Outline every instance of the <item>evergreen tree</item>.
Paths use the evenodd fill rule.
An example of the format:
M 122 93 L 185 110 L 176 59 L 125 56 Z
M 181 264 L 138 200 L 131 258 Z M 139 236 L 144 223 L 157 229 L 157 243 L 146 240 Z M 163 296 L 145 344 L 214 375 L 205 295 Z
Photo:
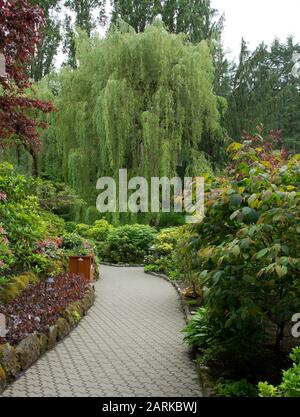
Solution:
M 228 101 L 229 108 L 226 119 L 226 126 L 230 135 L 237 139 L 243 130 L 253 132 L 258 124 L 262 123 L 266 131 L 277 129 L 282 131 L 283 141 L 288 147 L 294 150 L 299 149 L 300 127 L 300 79 L 293 76 L 292 70 L 294 63 L 292 59 L 294 53 L 300 50 L 299 45 L 295 45 L 292 38 L 289 38 L 285 44 L 275 39 L 270 48 L 263 43 L 257 47 L 254 52 L 250 53 L 244 40 L 242 42 L 239 63 L 235 74 L 232 93 Z
M 170 32 L 187 34 L 190 41 L 196 43 L 204 40 L 217 39 L 223 27 L 223 17 L 217 20 L 217 10 L 212 8 L 210 0 L 166 0 L 161 2 L 161 10 L 163 22 L 165 23 L 166 27 Z
M 120 19 L 131 25 L 137 33 L 142 32 L 145 30 L 147 24 L 152 23 L 154 19 L 161 11 L 161 0 L 111 0 L 112 7 L 111 22 L 115 25 Z
M 75 57 L 76 53 L 76 47 L 75 43 L 76 29 L 79 29 L 83 31 L 90 37 L 92 32 L 98 24 L 104 24 L 106 20 L 105 9 L 105 0 L 65 0 L 64 5 L 75 17 L 74 21 L 69 14 L 66 15 L 63 23 L 64 29 L 64 35 L 63 50 L 67 55 L 67 59 L 66 64 L 76 68 L 76 61 Z
M 152 0 L 112 0 L 112 23 L 116 23 L 120 18 L 134 28 L 136 32 L 143 32 L 148 24 L 152 23 L 155 17 L 160 14 L 166 29 L 172 33 L 185 33 L 188 37 L 190 41 L 196 43 L 205 40 L 214 39 L 218 37 L 222 29 L 223 22 L 223 18 L 217 20 L 217 10 L 211 8 L 211 0 Z
M 61 24 L 58 15 L 60 8 L 60 0 L 32 0 L 33 4 L 40 6 L 43 11 L 45 23 L 41 33 L 41 40 L 37 47 L 34 55 L 31 61 L 30 70 L 30 75 L 36 82 L 49 73 L 53 69 L 54 61 L 56 55 L 61 41 Z

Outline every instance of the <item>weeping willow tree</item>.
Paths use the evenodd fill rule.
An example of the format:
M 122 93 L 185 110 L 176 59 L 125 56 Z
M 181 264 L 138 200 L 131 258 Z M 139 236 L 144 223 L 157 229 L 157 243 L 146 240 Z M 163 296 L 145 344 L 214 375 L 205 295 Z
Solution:
M 154 176 L 194 175 L 209 169 L 209 159 L 215 160 L 223 144 L 224 134 L 219 124 L 218 99 L 213 93 L 214 72 L 209 48 L 205 42 L 194 45 L 187 42 L 183 35 L 169 34 L 158 21 L 141 33 L 137 33 L 123 22 L 104 39 L 94 37 L 90 39 L 80 34 L 77 50 L 78 69 L 63 69 L 53 85 L 46 80 L 54 92 L 54 99 L 58 112 L 48 117 L 49 128 L 45 135 L 41 165 L 44 172 L 53 166 L 57 168 L 56 174 L 73 187 L 88 203 L 86 214 L 89 221 L 95 216 L 96 182 L 99 177 L 110 176 L 118 178 L 119 168 L 127 168 L 129 177 L 140 175 L 147 178 Z M 83 213 L 76 213 L 77 219 Z

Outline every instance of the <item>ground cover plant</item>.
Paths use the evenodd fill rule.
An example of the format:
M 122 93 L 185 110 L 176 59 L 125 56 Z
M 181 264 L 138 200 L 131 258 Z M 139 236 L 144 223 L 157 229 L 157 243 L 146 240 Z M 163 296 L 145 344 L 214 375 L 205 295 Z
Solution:
M 69 304 L 81 299 L 84 295 L 89 286 L 87 280 L 81 275 L 65 273 L 29 286 L 22 294 L 7 304 L 0 304 L 0 313 L 5 315 L 7 332 L 6 337 L 0 337 L 0 344 L 5 343 L 16 344 L 33 332 L 46 333 L 51 325 L 55 324 L 58 319 L 62 316 Z

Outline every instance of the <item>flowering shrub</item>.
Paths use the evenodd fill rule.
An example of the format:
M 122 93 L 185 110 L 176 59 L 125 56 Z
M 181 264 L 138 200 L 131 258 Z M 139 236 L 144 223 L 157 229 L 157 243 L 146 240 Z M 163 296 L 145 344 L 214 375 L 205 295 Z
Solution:
M 300 309 L 300 287 L 299 283 L 300 267 L 300 155 L 289 156 L 284 152 L 272 150 L 271 141 L 265 141 L 259 134 L 253 137 L 247 136 L 245 143 L 233 143 L 229 148 L 232 164 L 227 180 L 219 179 L 219 188 L 208 190 L 206 197 L 206 216 L 201 224 L 195 225 L 191 231 L 192 236 L 187 241 L 187 250 L 190 262 L 190 273 L 196 275 L 200 286 L 206 291 L 205 303 L 207 310 L 207 321 L 214 336 L 213 345 L 222 347 L 224 356 L 234 358 L 234 365 L 241 372 L 249 372 L 250 361 L 257 361 L 257 356 L 252 347 L 254 343 L 262 353 L 264 348 L 271 345 L 279 351 L 286 324 L 291 320 L 292 314 Z
M 16 173 L 11 165 L 3 162 L 0 166 L 0 217 L 1 221 L 0 228 L 0 272 L 11 270 L 10 272 L 21 270 L 34 270 L 37 272 L 46 274 L 57 269 L 57 265 L 53 269 L 51 265 L 54 258 L 57 259 L 62 255 L 59 251 L 60 242 L 56 237 L 58 232 L 56 228 L 61 226 L 61 221 L 53 221 L 53 215 L 49 214 L 41 210 L 36 197 L 31 193 L 35 188 L 34 183 L 34 179 Z
M 62 245 L 63 241 L 60 237 L 55 239 L 47 239 L 41 242 L 38 242 L 36 252 L 47 256 L 51 258 L 56 258 L 57 256 L 58 250 Z
M 14 262 L 13 254 L 12 253 L 9 246 L 9 241 L 7 237 L 7 233 L 5 229 L 0 225 L 0 273 L 8 269 Z

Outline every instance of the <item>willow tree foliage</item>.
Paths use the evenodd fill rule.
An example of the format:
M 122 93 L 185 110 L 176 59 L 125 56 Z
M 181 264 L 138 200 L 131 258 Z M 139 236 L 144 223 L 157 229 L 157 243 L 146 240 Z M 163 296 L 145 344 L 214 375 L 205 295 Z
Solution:
M 58 112 L 50 116 L 50 125 L 44 139 L 44 149 L 42 161 L 42 170 L 47 172 L 52 165 L 57 168 L 56 175 L 69 184 L 89 203 L 91 213 L 95 204 L 97 178 L 104 176 L 112 176 L 117 179 L 119 169 L 128 168 L 128 178 L 139 175 L 148 178 L 154 176 L 195 175 L 208 168 L 207 156 L 214 158 L 223 142 L 223 132 L 219 124 L 218 99 L 213 93 L 213 66 L 209 48 L 205 42 L 196 45 L 188 44 L 181 35 L 172 35 L 163 29 L 159 22 L 138 34 L 125 24 L 104 39 L 82 36 L 77 45 L 79 66 L 76 70 L 64 69 L 56 81 L 47 81 L 57 95 L 55 102 Z

